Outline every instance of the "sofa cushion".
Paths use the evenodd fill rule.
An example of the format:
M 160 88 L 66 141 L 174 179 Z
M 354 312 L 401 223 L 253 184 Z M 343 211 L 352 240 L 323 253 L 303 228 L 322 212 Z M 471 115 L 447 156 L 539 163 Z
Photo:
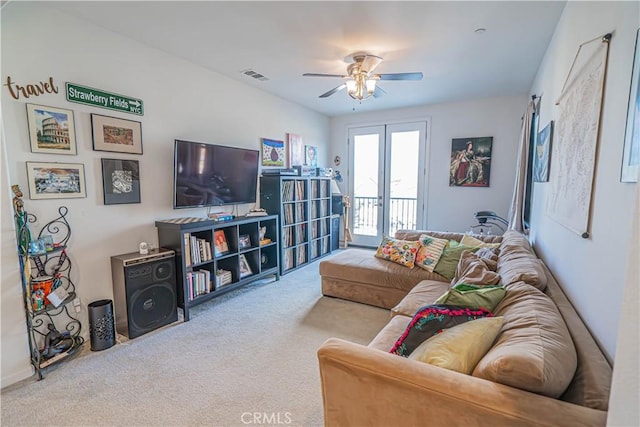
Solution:
M 504 298 L 506 291 L 503 286 L 479 286 L 460 284 L 452 288 L 436 300 L 433 304 L 445 304 L 477 309 L 478 308 L 483 308 L 489 311 L 493 311 L 500 301 Z
M 401 315 L 412 317 L 420 307 L 434 303 L 435 300 L 450 289 L 450 284 L 446 282 L 431 280 L 423 280 L 413 287 L 410 291 L 391 311 L 392 316 Z
M 438 263 L 434 269 L 434 272 L 443 276 L 450 280 L 454 277 L 458 263 L 464 250 L 473 252 L 477 251 L 480 247 L 473 247 L 459 244 L 455 246 L 447 246 L 444 250 L 442 255 Z
M 500 276 L 496 271 L 497 263 L 489 259 L 481 258 L 469 251 L 464 251 L 458 263 L 452 283 L 457 284 L 461 283 L 480 286 L 498 285 L 501 280 Z
M 427 340 L 421 344 L 409 355 L 408 359 L 416 360 L 465 374 L 470 374 L 478 362 L 490 348 L 498 334 L 503 322 L 503 317 L 486 317 L 464 323 L 445 330 L 441 333 Z
M 347 250 L 338 252 L 334 255 L 321 261 L 319 267 L 320 274 L 323 278 L 335 278 L 342 283 L 352 282 L 373 285 L 380 288 L 392 288 L 408 292 L 422 280 L 434 280 L 443 282 L 448 286 L 448 280 L 436 273 L 417 268 L 409 269 L 405 267 L 373 256 L 373 250 L 351 248 Z M 434 300 L 445 291 L 442 291 L 433 298 Z M 415 314 L 415 309 L 409 316 Z
M 395 232 L 394 236 L 399 239 L 408 240 L 418 240 L 421 234 L 428 234 L 433 237 L 448 240 L 460 241 L 464 235 L 464 233 L 454 232 L 431 231 L 421 230 L 412 230 L 400 229 Z M 488 235 L 481 236 L 476 236 L 478 239 L 488 243 L 498 243 L 502 241 L 502 236 Z
M 419 237 L 420 247 L 415 258 L 415 265 L 428 271 L 433 272 L 435 267 L 439 260 L 449 240 L 435 238 L 427 234 L 424 234 Z
M 474 376 L 532 392 L 556 398 L 562 394 L 573 378 L 577 364 L 575 347 L 563 319 L 554 303 L 549 297 L 533 287 L 522 282 L 510 284 L 505 297 L 495 310 L 495 316 L 504 316 L 504 322 L 495 345 L 479 362 L 473 372 Z
M 412 318 L 411 316 L 397 315 L 392 318 L 380 331 L 369 344 L 368 347 L 387 352 L 389 352 L 394 345 L 399 336 L 404 332 Z
M 463 307 L 447 305 L 428 305 L 418 310 L 405 330 L 395 343 L 390 352 L 402 356 L 407 356 L 417 348 L 422 342 L 438 333 L 443 329 L 450 328 L 459 324 L 475 319 L 492 315 L 488 310 L 482 309 L 472 309 Z
M 522 281 L 543 291 L 547 285 L 547 279 L 540 260 L 529 250 L 525 247 L 521 246 L 515 246 L 511 244 L 502 244 L 497 265 L 497 271 L 500 275 L 505 286 Z
M 386 260 L 391 261 L 409 268 L 413 268 L 414 266 L 415 257 L 420 246 L 420 242 L 416 241 L 407 241 L 384 236 L 375 254 L 376 257 Z
M 501 243 L 499 242 L 495 243 L 491 243 L 485 242 L 470 235 L 465 234 L 459 242 L 464 245 L 476 247 L 491 248 L 496 248 L 500 247 Z
M 528 252 L 533 253 L 533 251 L 527 238 L 520 232 L 513 230 L 507 230 L 502 236 L 501 247 L 518 247 L 525 248 Z

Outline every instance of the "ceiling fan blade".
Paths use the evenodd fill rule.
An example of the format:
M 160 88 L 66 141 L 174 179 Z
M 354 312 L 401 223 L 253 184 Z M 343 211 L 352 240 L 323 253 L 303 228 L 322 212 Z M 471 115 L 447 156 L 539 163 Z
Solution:
M 372 97 L 376 98 L 386 95 L 384 94 L 388 93 L 379 86 L 377 84 L 374 92 Z
M 366 55 L 363 60 L 362 63 L 361 67 L 361 71 L 367 74 L 371 73 L 381 62 L 383 58 L 373 55 Z
M 344 75 L 331 74 L 313 73 L 304 73 L 303 76 L 308 77 L 336 77 L 345 78 L 350 76 Z
M 318 97 L 320 98 L 324 98 L 328 97 L 341 90 L 345 88 L 346 88 L 346 84 L 342 84 L 338 86 L 323 94 Z
M 414 72 L 410 73 L 402 73 L 380 74 L 378 75 L 380 80 L 422 80 L 423 76 L 422 72 Z

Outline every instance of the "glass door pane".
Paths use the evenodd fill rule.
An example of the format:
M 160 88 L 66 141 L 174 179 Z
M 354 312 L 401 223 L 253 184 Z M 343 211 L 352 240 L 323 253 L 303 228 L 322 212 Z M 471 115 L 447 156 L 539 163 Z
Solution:
M 370 246 L 379 244 L 382 236 L 382 211 L 380 202 L 382 195 L 383 169 L 381 165 L 384 137 L 384 126 L 352 129 L 349 132 L 349 139 L 352 152 L 351 195 L 351 235 L 353 244 Z
M 403 131 L 393 131 L 389 128 L 389 153 L 388 157 L 389 181 L 388 209 L 386 229 L 389 235 L 393 235 L 399 229 L 416 229 L 418 209 L 418 179 L 420 168 L 420 134 L 419 130 Z

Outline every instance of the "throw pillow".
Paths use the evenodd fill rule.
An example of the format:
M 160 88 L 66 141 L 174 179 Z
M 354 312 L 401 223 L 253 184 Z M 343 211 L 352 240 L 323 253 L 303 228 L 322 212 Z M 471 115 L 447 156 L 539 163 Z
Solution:
M 458 325 L 446 330 L 422 343 L 409 355 L 408 359 L 416 360 L 465 374 L 471 374 L 479 361 L 489 350 L 499 333 L 503 322 L 503 317 L 485 317 Z
M 376 257 L 394 262 L 407 267 L 412 268 L 414 267 L 415 257 L 420 246 L 420 241 L 410 241 L 394 239 L 384 235 L 383 238 L 375 254 Z
M 457 265 L 452 283 L 455 284 L 463 283 L 481 286 L 497 285 L 501 282 L 501 277 L 496 271 L 497 263 L 493 261 L 479 257 L 475 254 L 469 251 L 462 252 L 460 260 Z
M 528 391 L 556 398 L 561 396 L 572 380 L 577 366 L 577 357 L 572 338 L 561 315 L 552 299 L 532 286 L 519 282 L 509 286 L 505 297 L 495 309 L 496 314 L 504 317 L 501 333 L 495 344 L 479 362 L 473 372 L 474 376 Z
M 499 248 L 493 248 L 481 247 L 476 253 L 476 255 L 480 258 L 486 259 L 495 262 L 496 268 L 497 266 Z M 495 268 L 494 270 L 491 271 L 495 271 Z
M 415 314 L 405 330 L 396 342 L 390 352 L 405 357 L 415 350 L 421 343 L 435 335 L 444 329 L 449 328 L 465 322 L 479 318 L 493 316 L 488 310 L 482 309 L 472 309 L 463 307 L 448 305 L 429 305 L 421 308 Z
M 476 238 L 472 237 L 471 235 L 465 234 L 464 235 L 461 240 L 460 243 L 464 245 L 476 247 L 498 248 L 500 247 L 500 243 L 488 243 Z
M 422 234 L 418 240 L 421 244 L 415 259 L 415 264 L 419 267 L 431 272 L 433 272 L 435 267 L 439 260 L 448 242 L 446 239 L 441 239 L 433 237 L 427 234 Z
M 460 244 L 454 247 L 446 247 L 434 269 L 434 272 L 439 274 L 450 280 L 454 277 L 457 266 L 463 252 L 466 250 L 473 252 L 477 251 L 480 247 L 472 247 Z
M 498 304 L 504 298 L 506 291 L 504 287 L 500 286 L 478 286 L 463 284 L 458 284 L 437 299 L 433 304 L 442 304 L 453 305 L 476 309 L 483 308 L 492 312 Z

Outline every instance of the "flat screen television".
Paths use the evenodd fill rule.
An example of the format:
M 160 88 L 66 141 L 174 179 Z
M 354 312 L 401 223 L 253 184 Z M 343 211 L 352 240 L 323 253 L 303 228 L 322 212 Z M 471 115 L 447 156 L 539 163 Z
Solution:
M 256 203 L 259 151 L 225 146 L 179 140 L 175 140 L 174 157 L 174 208 L 188 208 L 227 205 L 229 204 Z

